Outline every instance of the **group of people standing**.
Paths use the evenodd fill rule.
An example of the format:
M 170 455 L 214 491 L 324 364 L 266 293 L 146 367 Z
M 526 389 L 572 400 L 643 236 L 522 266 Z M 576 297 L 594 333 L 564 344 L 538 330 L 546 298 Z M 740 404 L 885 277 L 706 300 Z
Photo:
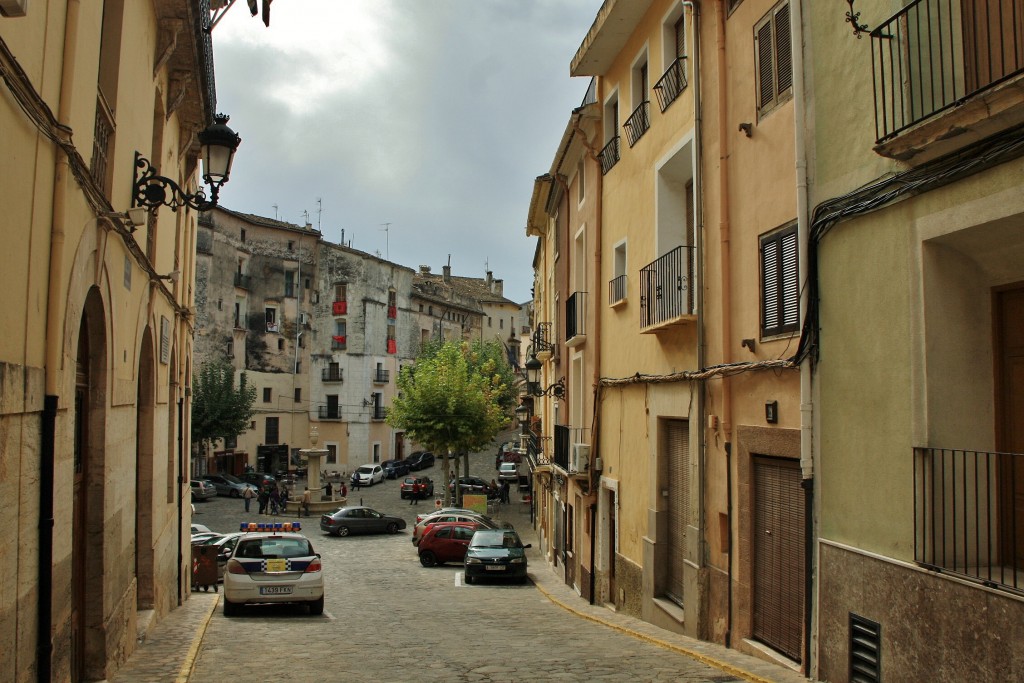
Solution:
M 245 511 L 249 513 L 251 500 L 256 497 L 258 504 L 258 514 L 268 514 L 273 515 L 286 514 L 289 500 L 289 494 L 286 487 L 269 484 L 266 484 L 257 491 L 250 487 L 245 490 L 243 495 Z

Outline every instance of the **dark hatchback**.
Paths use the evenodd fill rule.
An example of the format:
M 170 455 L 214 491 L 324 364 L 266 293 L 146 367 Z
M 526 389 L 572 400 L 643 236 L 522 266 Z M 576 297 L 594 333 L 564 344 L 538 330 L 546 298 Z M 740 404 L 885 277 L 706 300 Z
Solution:
M 386 533 L 393 534 L 406 528 L 406 523 L 404 519 L 384 514 L 367 507 L 357 506 L 341 508 L 321 517 L 320 524 L 321 530 L 335 536 L 346 536 L 359 533 Z
M 475 532 L 467 548 L 464 563 L 464 575 L 466 584 L 471 584 L 481 578 L 516 578 L 521 582 L 527 581 L 527 560 L 525 549 L 530 548 L 531 544 L 524 545 L 516 532 L 511 529 L 482 529 Z
M 410 471 L 417 471 L 432 467 L 435 463 L 435 457 L 430 451 L 419 451 L 414 453 L 404 460 L 409 464 Z
M 386 479 L 396 479 L 404 476 L 408 474 L 410 470 L 409 463 L 405 460 L 400 460 L 394 459 L 382 462 L 381 465 L 384 471 Z

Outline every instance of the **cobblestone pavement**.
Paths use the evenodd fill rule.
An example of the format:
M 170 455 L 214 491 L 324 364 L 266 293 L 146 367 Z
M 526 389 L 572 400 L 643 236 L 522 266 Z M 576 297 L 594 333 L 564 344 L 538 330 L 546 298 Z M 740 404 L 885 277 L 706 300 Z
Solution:
M 402 681 L 422 679 L 444 681 L 631 680 L 650 681 L 775 681 L 794 683 L 807 680 L 793 672 L 722 647 L 672 634 L 644 622 L 587 603 L 557 577 L 540 558 L 527 509 L 513 502 L 496 515 L 513 523 L 533 549 L 529 550 L 531 584 L 495 583 L 464 585 L 460 565 L 423 569 L 410 541 L 415 514 L 432 506 L 426 501 L 418 506 L 399 500 L 397 481 L 390 481 L 349 493 L 350 504 L 359 503 L 408 519 L 409 529 L 396 535 L 331 537 L 322 533 L 314 516 L 304 531 L 323 556 L 327 601 L 323 616 L 310 616 L 302 606 L 272 606 L 249 608 L 239 618 L 226 619 L 219 604 L 211 614 L 209 604 L 220 595 L 199 592 L 162 624 L 114 681 L 182 680 L 209 683 L 231 677 L 262 681 L 315 677 L 328 681 Z M 146 661 L 147 652 L 167 642 L 161 633 L 178 613 L 191 610 L 200 646 L 193 667 L 180 625 L 178 671 L 191 672 L 190 678 L 153 677 L 138 663 Z M 242 501 L 219 498 L 197 505 L 194 520 L 218 531 L 236 530 L 240 521 L 260 518 L 257 514 L 245 515 Z M 496 448 L 471 457 L 471 474 L 491 479 Z M 422 473 L 435 479 L 440 493 L 440 463 Z

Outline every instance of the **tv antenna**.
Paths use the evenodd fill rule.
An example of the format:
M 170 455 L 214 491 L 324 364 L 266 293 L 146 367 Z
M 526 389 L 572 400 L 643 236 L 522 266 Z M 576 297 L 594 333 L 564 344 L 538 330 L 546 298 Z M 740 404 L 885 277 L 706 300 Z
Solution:
M 322 198 L 318 197 L 316 201 L 318 206 L 317 212 L 318 216 L 318 222 L 317 227 L 318 231 L 322 233 L 321 223 L 322 211 Z
M 275 217 L 274 215 L 275 220 L 278 220 L 278 210 L 279 206 L 276 203 L 271 206 L 273 207 L 275 212 Z
M 389 231 L 391 223 L 390 222 L 386 223 L 382 223 L 379 229 L 384 231 L 386 236 L 386 260 L 390 260 L 389 253 Z

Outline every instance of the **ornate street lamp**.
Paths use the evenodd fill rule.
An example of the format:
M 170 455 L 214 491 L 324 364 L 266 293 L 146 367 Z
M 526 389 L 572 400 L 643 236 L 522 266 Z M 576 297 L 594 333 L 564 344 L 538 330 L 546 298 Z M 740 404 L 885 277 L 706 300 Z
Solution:
M 132 207 L 143 207 L 151 211 L 166 205 L 173 211 L 184 205 L 200 211 L 209 209 L 217 205 L 220 186 L 228 181 L 234 155 L 241 141 L 241 137 L 226 125 L 230 117 L 219 113 L 212 124 L 198 134 L 203 162 L 203 179 L 210 187 L 211 197 L 208 201 L 204 190 L 199 189 L 194 193 L 187 193 L 172 179 L 159 175 L 148 160 L 136 151 L 133 186 Z
M 528 394 L 537 397 L 548 395 L 561 399 L 564 395 L 564 378 L 560 378 L 558 381 L 544 389 L 540 389 L 540 372 L 543 364 L 536 358 L 536 353 L 532 353 L 530 357 L 524 365 L 526 384 Z

